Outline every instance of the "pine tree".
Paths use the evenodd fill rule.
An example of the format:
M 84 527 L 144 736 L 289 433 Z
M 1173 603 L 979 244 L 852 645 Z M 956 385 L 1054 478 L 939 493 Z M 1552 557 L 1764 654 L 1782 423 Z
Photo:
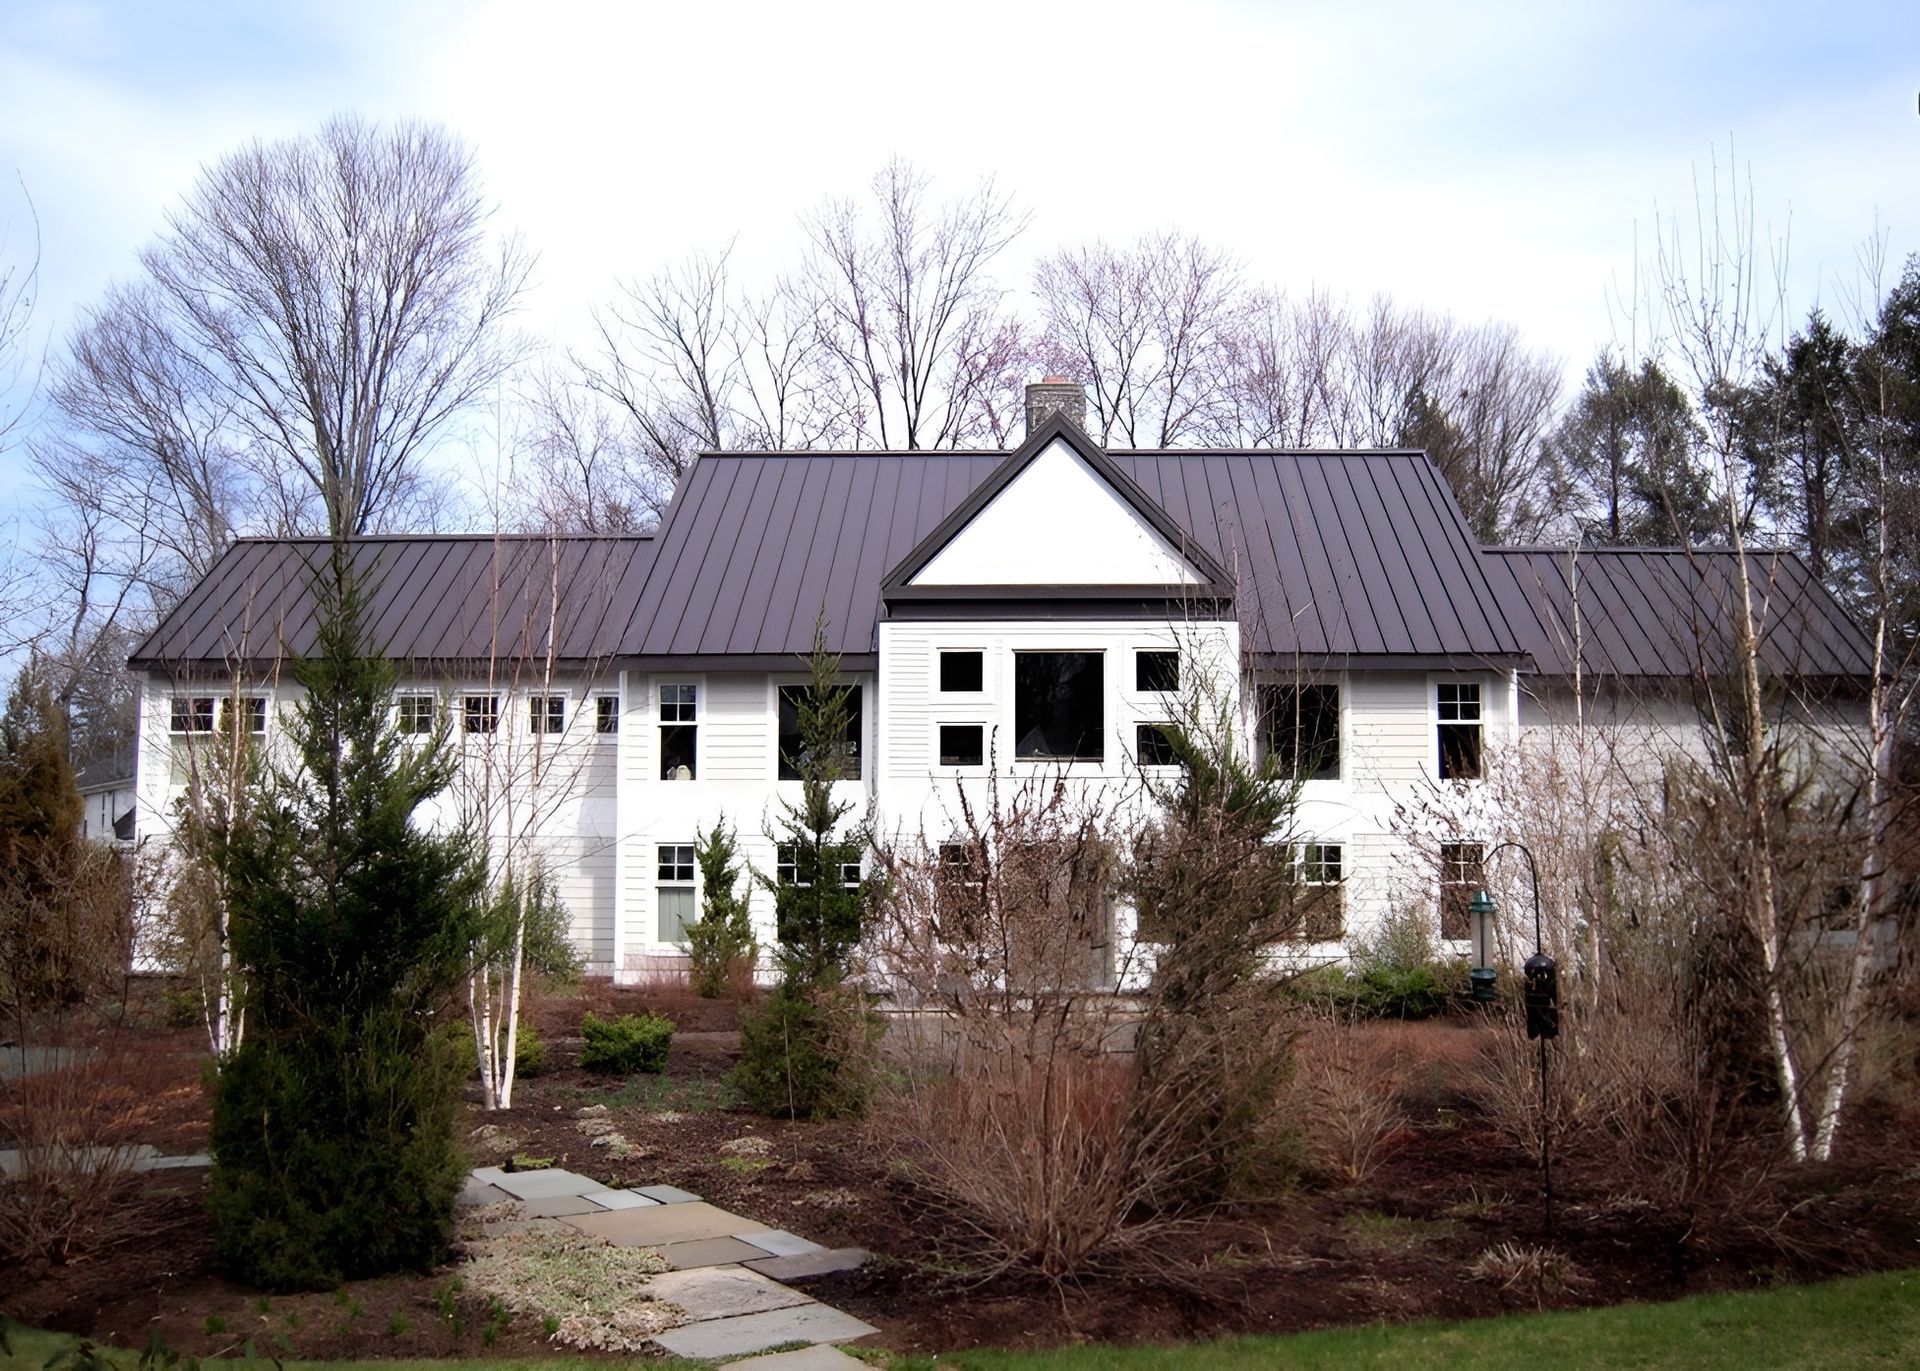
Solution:
M 868 820 L 848 821 L 856 806 L 833 796 L 834 783 L 845 777 L 851 690 L 839 680 L 839 657 L 827 650 L 824 620 L 817 623 L 808 684 L 797 703 L 801 754 L 792 760 L 803 784 L 800 803 L 783 803 L 778 831 L 773 834 L 783 869 L 757 878 L 774 897 L 778 940 L 773 954 L 780 981 L 765 1002 L 742 1021 L 742 1060 L 733 1080 L 751 1108 L 786 1117 L 823 1117 L 862 1111 L 869 1095 L 873 1020 L 861 991 L 845 983 L 848 961 L 863 941 L 867 911 L 876 893 L 859 868 L 872 834 Z
M 68 760 L 64 719 L 56 703 L 45 664 L 36 655 L 19 671 L 0 722 L 0 905 L 6 913 L 0 932 L 0 974 L 7 999 L 17 1013 L 50 1003 L 70 1000 L 80 993 L 82 970 L 60 914 L 64 885 L 73 865 L 83 809 Z
M 685 928 L 689 951 L 691 987 L 703 998 L 717 998 L 725 992 L 735 967 L 743 965 L 749 972 L 757 958 L 757 945 L 750 922 L 749 903 L 739 889 L 742 877 L 735 836 L 722 818 L 712 829 L 697 837 L 696 860 L 699 866 L 702 891 L 701 919 Z
M 313 583 L 319 626 L 315 652 L 292 668 L 305 693 L 286 729 L 285 746 L 251 762 L 253 799 L 211 845 L 229 900 L 231 945 L 249 988 L 247 1040 L 219 1072 L 214 1101 L 212 1201 L 217 1251 L 228 1271 L 250 1283 L 276 1289 L 321 1287 L 403 1268 L 427 1269 L 443 1258 L 463 1164 L 452 1137 L 463 1065 L 453 1034 L 435 1026 L 463 975 L 481 916 L 485 876 L 468 833 L 429 834 L 416 820 L 419 809 L 448 785 L 454 764 L 442 733 L 421 742 L 398 734 L 389 717 L 395 669 L 369 649 L 361 596 L 345 548 L 337 545 Z

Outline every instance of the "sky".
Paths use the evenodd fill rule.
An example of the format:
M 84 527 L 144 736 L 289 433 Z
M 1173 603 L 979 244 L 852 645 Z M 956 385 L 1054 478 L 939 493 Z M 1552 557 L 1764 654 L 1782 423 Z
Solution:
M 1250 279 L 1364 300 L 1377 292 L 1472 320 L 1503 319 L 1565 363 L 1570 388 L 1598 348 L 1627 340 L 1620 308 L 1660 215 L 1687 209 L 1712 157 L 1750 179 L 1764 232 L 1788 238 L 1792 308 L 1844 310 L 1863 241 L 1883 233 L 1896 262 L 1920 243 L 1920 4 L 1207 3 L 719 4 L 455 3 L 451 0 L 85 4 L 0 1 L 0 252 L 19 254 L 37 214 L 42 268 L 36 327 L 50 348 L 155 234 L 200 167 L 248 141 L 304 135 L 335 111 L 439 120 L 472 144 L 501 228 L 522 234 L 539 259 L 522 325 L 560 346 L 583 340 L 592 308 L 629 280 L 736 238 L 735 264 L 751 281 L 800 255 L 799 212 L 859 189 L 890 156 L 902 155 L 955 194 L 990 174 L 1033 218 L 998 273 L 1018 288 L 1035 257 L 1059 245 L 1177 228 L 1231 250 Z M 34 499 L 19 445 L 0 456 L 0 509 Z

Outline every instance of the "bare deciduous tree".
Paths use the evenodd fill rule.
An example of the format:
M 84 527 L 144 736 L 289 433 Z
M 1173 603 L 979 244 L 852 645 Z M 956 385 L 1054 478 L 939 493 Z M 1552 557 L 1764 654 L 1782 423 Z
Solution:
M 1004 293 L 990 274 L 995 258 L 1026 226 L 1027 218 L 989 179 L 968 196 L 936 207 L 928 201 L 929 178 L 897 159 L 874 177 L 872 213 L 848 198 L 830 201 L 804 220 L 813 249 L 798 288 L 812 315 L 846 436 L 856 444 L 911 449 L 957 447 L 977 440 L 990 426 L 984 396 L 1004 368 L 1007 322 L 1000 314 Z
M 25 419 L 39 384 L 39 359 L 31 354 L 30 335 L 37 293 L 40 258 L 40 239 L 37 215 L 22 183 L 22 195 L 32 227 L 31 244 L 16 261 L 11 248 L 9 226 L 0 223 L 0 452 Z

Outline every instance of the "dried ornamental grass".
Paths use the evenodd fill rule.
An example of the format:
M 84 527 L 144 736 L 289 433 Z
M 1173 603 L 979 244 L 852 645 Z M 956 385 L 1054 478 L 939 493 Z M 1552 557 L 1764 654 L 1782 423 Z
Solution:
M 585 1349 L 618 1352 L 641 1351 L 655 1335 L 687 1321 L 680 1307 L 654 1298 L 648 1292 L 648 1278 L 668 1269 L 663 1257 L 650 1249 L 619 1247 L 563 1226 L 536 1225 L 499 1235 L 469 1239 L 470 1262 L 465 1274 L 468 1289 L 497 1300 L 512 1313 L 539 1320 L 557 1320 L 553 1341 Z M 489 1212 L 481 1209 L 471 1217 L 481 1220 Z

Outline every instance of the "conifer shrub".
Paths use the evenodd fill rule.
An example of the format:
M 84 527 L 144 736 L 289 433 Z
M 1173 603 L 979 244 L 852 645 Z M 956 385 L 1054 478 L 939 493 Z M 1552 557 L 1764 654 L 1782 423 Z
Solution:
M 719 998 L 744 979 L 750 980 L 758 949 L 750 921 L 748 901 L 739 888 L 742 877 L 735 834 L 721 821 L 699 838 L 696 857 L 701 872 L 702 910 L 700 919 L 685 929 L 689 958 L 689 984 L 701 998 Z
M 517 1027 L 514 1059 L 516 1076 L 530 1077 L 544 1074 L 548 1067 L 547 1046 L 532 1022 L 523 1020 Z
M 623 1015 L 608 1021 L 588 1012 L 582 1021 L 582 1036 L 586 1040 L 579 1059 L 583 1069 L 614 1074 L 658 1074 L 666 1068 L 675 1026 L 671 1020 L 653 1014 Z
M 337 544 L 315 574 L 316 650 L 291 668 L 305 694 L 287 723 L 283 747 L 249 750 L 241 805 L 213 808 L 204 845 L 226 886 L 231 954 L 245 981 L 248 1013 L 245 1043 L 220 1065 L 214 1088 L 210 1197 L 216 1253 L 230 1276 L 276 1291 L 322 1287 L 402 1269 L 429 1270 L 445 1256 L 463 1161 L 452 1136 L 464 1068 L 452 1002 L 483 919 L 484 869 L 468 831 L 430 832 L 415 814 L 453 779 L 446 732 L 402 739 L 391 720 L 395 669 L 368 647 L 349 550 Z

